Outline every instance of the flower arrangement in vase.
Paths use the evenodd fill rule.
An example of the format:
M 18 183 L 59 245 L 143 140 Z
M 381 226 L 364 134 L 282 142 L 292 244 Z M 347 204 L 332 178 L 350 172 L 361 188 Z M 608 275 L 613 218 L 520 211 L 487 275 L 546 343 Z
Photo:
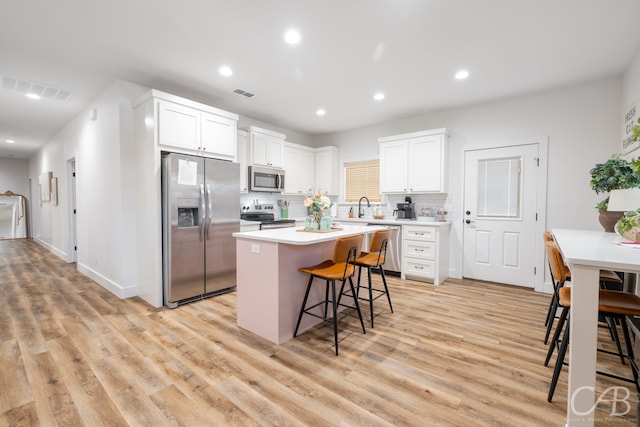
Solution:
M 619 234 L 623 237 L 631 241 L 640 242 L 640 207 L 638 210 L 626 212 L 618 221 L 616 225 L 616 229 Z
M 327 195 L 320 188 L 317 191 L 309 190 L 308 194 L 304 201 L 304 206 L 307 207 L 308 211 L 312 218 L 313 224 L 313 228 L 319 230 L 323 229 L 322 224 L 322 219 L 327 209 L 332 208 L 333 203 Z

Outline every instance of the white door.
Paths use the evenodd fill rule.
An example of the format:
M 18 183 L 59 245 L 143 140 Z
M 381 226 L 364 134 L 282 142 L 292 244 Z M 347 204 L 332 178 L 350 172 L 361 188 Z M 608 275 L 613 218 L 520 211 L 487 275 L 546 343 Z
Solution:
M 69 185 L 68 189 L 69 193 L 69 245 L 67 259 L 69 263 L 77 262 L 77 222 L 76 199 L 76 167 L 75 158 L 68 161 L 68 179 Z
M 463 276 L 468 278 L 531 287 L 535 285 L 537 240 L 541 241 L 542 237 L 537 235 L 536 218 L 538 192 L 539 144 L 528 144 L 505 147 L 465 151 L 465 170 L 463 226 L 464 230 L 464 247 Z

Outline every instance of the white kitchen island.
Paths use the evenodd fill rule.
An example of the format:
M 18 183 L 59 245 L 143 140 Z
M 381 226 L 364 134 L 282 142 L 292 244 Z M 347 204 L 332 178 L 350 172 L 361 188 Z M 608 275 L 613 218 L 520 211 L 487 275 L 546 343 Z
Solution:
M 299 227 L 234 233 L 236 238 L 237 276 L 237 324 L 244 329 L 277 344 L 282 344 L 292 338 L 309 276 L 299 272 L 298 268 L 317 264 L 332 257 L 336 238 L 362 233 L 367 235 L 384 226 L 363 226 L 341 225 L 339 230 L 323 233 L 298 231 Z M 309 296 L 309 304 L 324 299 L 324 286 L 314 286 Z M 304 316 L 300 326 L 301 332 L 322 321 L 311 316 Z

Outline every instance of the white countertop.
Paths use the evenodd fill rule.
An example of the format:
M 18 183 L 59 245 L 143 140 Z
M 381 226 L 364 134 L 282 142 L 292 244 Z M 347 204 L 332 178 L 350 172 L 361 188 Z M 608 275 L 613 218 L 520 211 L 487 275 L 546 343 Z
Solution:
M 618 271 L 635 271 L 640 270 L 640 247 L 623 247 L 615 243 L 626 240 L 617 234 L 598 231 L 594 231 L 563 229 L 553 229 L 553 234 L 567 264 L 580 264 Z
M 297 231 L 303 229 L 299 227 L 291 228 L 270 229 L 266 230 L 233 233 L 233 236 L 237 238 L 263 241 L 295 245 L 309 245 L 317 243 L 331 241 L 341 237 L 361 233 L 369 234 L 376 230 L 385 227 L 377 226 L 347 225 L 340 225 L 341 230 L 336 230 L 329 232 L 313 232 Z
M 336 217 L 338 218 L 334 218 L 334 222 L 341 223 L 346 223 L 351 222 L 372 224 L 389 225 L 411 225 L 436 227 L 447 226 L 451 224 L 451 222 L 427 221 L 414 220 L 402 219 L 397 219 L 393 217 L 380 219 L 375 219 L 371 217 L 367 218 L 365 217 L 357 218 Z

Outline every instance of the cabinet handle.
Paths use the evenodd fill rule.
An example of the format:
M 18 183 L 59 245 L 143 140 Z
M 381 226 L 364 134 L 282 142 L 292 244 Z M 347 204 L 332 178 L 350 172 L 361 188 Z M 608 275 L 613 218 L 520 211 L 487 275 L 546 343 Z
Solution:
M 415 269 L 424 269 L 424 267 L 420 266 L 415 266 Z
M 416 248 L 415 251 L 418 252 L 424 252 L 424 249 L 420 248 Z

